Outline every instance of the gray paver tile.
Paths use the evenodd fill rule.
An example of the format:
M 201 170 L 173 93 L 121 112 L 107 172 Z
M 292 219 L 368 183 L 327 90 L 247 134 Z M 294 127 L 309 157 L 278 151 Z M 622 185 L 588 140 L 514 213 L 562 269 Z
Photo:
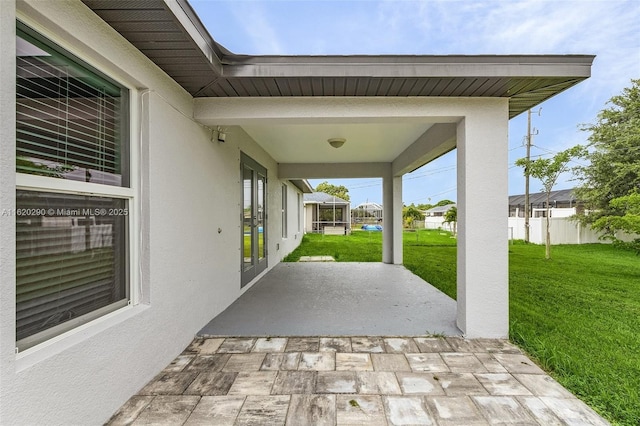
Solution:
M 243 404 L 245 400 L 245 396 L 203 396 L 192 412 L 184 426 L 233 426 Z
M 182 354 L 175 358 L 163 371 L 165 373 L 175 373 L 183 371 L 185 368 L 196 356 L 195 354 Z
M 373 365 L 371 359 L 370 353 L 336 353 L 336 370 L 353 371 L 373 371 Z
M 478 380 L 487 390 L 492 395 L 515 395 L 532 396 L 531 392 L 511 375 L 503 373 L 483 373 L 475 375 Z
M 507 340 L 501 339 L 485 339 L 481 338 L 479 339 L 473 339 L 476 343 L 484 348 L 486 352 L 497 353 L 501 353 L 522 354 L 522 351 L 516 346 Z
M 544 402 L 537 397 L 515 397 L 521 405 L 526 408 L 531 416 L 542 425 L 547 426 L 559 426 L 566 424 L 558 419 L 558 418 L 549 407 L 544 404 Z
M 444 391 L 436 379 L 434 379 L 434 375 L 430 373 L 414 373 L 400 372 L 396 374 L 401 390 L 404 395 L 444 395 Z
M 426 353 L 443 352 L 453 352 L 453 350 L 445 338 L 428 337 L 417 337 L 413 339 L 418 347 L 420 352 Z
M 298 368 L 299 370 L 322 371 L 330 371 L 335 370 L 335 352 L 316 352 L 314 353 L 302 353 L 301 356 Z
M 481 412 L 491 425 L 533 425 L 538 426 L 538 424 L 516 400 L 515 398 L 506 396 L 473 396 L 472 398 L 475 402 Z
M 573 426 L 583 425 L 604 426 L 609 424 L 583 402 L 576 398 L 567 399 L 550 397 L 543 396 L 539 398 L 548 407 L 567 424 Z
M 353 352 L 378 353 L 385 353 L 385 348 L 383 339 L 378 337 L 351 337 L 352 348 Z
M 319 350 L 322 352 L 326 351 L 341 352 L 352 352 L 351 339 L 347 337 L 331 337 L 327 338 L 320 338 L 320 346 Z
M 142 411 L 138 417 L 132 424 L 136 426 L 147 425 L 182 425 L 187 419 L 201 398 L 198 396 L 186 396 L 182 395 L 176 396 L 166 396 L 162 395 L 154 398 L 148 406 Z
M 513 376 L 536 396 L 544 396 L 560 398 L 574 398 L 574 395 L 572 394 L 552 378 L 545 374 L 514 374 Z
M 106 424 L 109 426 L 124 426 L 132 424 L 133 422 L 139 415 L 151 402 L 154 398 L 154 396 L 143 396 L 135 395 L 128 400 L 109 420 Z
M 313 394 L 315 389 L 317 372 L 309 371 L 278 371 L 272 390 L 272 395 L 308 394 Z
M 402 393 L 396 375 L 392 372 L 380 372 L 358 371 L 356 375 L 358 393 L 362 394 L 395 395 L 399 395 Z
M 381 397 L 376 395 L 336 395 L 336 425 L 340 426 L 349 425 L 386 426 L 386 421 Z
M 521 374 L 545 374 L 545 372 L 541 369 L 527 357 L 525 355 L 517 354 L 503 354 L 497 353 L 493 355 L 496 360 L 507 369 L 508 372 L 514 374 L 520 373 Z
M 251 352 L 284 352 L 287 344 L 287 338 L 258 338 Z
M 177 395 L 182 394 L 187 387 L 192 383 L 198 374 L 198 372 L 181 372 L 177 373 L 166 373 L 158 376 L 137 393 L 140 395 Z
M 247 396 L 236 421 L 235 426 L 277 425 L 284 425 L 290 400 L 290 395 L 279 395 L 275 396 Z
M 300 353 L 294 352 L 289 353 L 272 353 L 266 354 L 265 358 L 261 367 L 259 368 L 262 370 L 297 370 L 300 358 Z
M 231 356 L 223 368 L 223 371 L 239 372 L 254 371 L 258 371 L 262 365 L 266 355 L 265 353 L 249 353 L 247 354 L 232 354 Z
M 383 398 L 386 415 L 389 425 L 423 425 L 427 426 L 436 424 L 434 419 L 426 407 L 422 398 L 418 397 L 396 396 L 387 396 Z
M 185 371 L 200 371 L 204 370 L 211 371 L 221 371 L 229 359 L 232 354 L 215 354 L 211 355 L 200 355 L 196 356 L 190 364 L 186 367 Z
M 335 395 L 292 395 L 286 420 L 286 425 L 291 426 L 334 426 L 336 422 L 336 399 Z
M 412 338 L 385 338 L 383 340 L 385 345 L 386 353 L 399 353 L 401 354 L 406 353 L 415 353 L 419 352 L 418 347 Z
M 375 372 L 376 371 L 411 371 L 411 368 L 404 354 L 388 353 L 383 354 L 371 354 L 371 357 Z
M 488 392 L 476 378 L 472 373 L 434 373 L 433 375 L 444 391 L 447 396 L 481 395 L 488 395 Z
M 437 424 L 441 426 L 473 426 L 488 425 L 487 421 L 480 413 L 470 398 L 465 396 L 449 397 L 434 396 L 432 397 L 423 397 L 431 412 L 437 421 Z
M 274 383 L 277 375 L 277 371 L 262 371 L 258 372 L 239 372 L 229 390 L 227 395 L 270 395 Z
M 330 393 L 328 394 L 350 393 L 352 394 L 357 392 L 357 388 L 356 373 L 352 371 L 321 371 L 317 373 L 316 389 L 315 393 L 321 394 Z
M 195 354 L 199 353 L 199 348 L 203 343 L 205 339 L 200 337 L 197 337 L 184 349 L 183 354 L 187 354 L 192 353 L 190 354 Z
M 246 353 L 250 352 L 255 342 L 255 338 L 225 338 L 223 342 L 218 349 L 217 353 Z
M 406 354 L 405 356 L 413 372 L 449 372 L 450 370 L 442 358 L 439 353 L 420 353 L 418 354 Z
M 473 373 L 477 373 L 488 372 L 484 366 L 473 353 L 459 353 L 455 352 L 453 353 L 443 353 L 440 355 L 449 368 L 451 372 L 462 373 L 466 372 Z
M 397 424 L 480 425 L 484 424 L 609 425 L 604 419 L 543 372 L 508 341 L 487 339 L 467 340 L 462 338 L 330 337 L 196 339 L 157 376 L 113 415 L 107 425 L 226 425 L 287 424 L 291 426 L 333 424 L 346 425 Z
M 285 352 L 319 352 L 319 337 L 289 337 Z
M 477 359 L 479 360 L 489 373 L 507 373 L 507 369 L 495 359 L 491 353 L 474 353 Z
M 203 371 L 198 376 L 184 392 L 184 394 L 191 395 L 226 395 L 233 383 L 238 373 L 234 372 L 223 372 Z
M 217 352 L 225 339 L 223 338 L 208 338 L 204 339 L 198 347 L 198 351 L 200 355 L 209 354 L 213 354 Z
M 486 348 L 480 343 L 473 339 L 466 339 L 462 337 L 444 337 L 454 352 L 487 352 Z

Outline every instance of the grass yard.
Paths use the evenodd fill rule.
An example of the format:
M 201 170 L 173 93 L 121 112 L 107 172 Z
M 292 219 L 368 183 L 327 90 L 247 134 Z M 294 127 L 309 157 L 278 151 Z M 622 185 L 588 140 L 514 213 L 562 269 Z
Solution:
M 510 280 L 510 337 L 557 380 L 614 424 L 640 426 L 640 257 L 630 252 L 599 244 L 552 246 L 552 260 L 544 260 L 544 246 L 517 243 L 509 246 Z M 404 263 L 407 268 L 452 297 L 456 297 L 456 242 L 448 233 L 431 230 L 404 233 Z M 381 262 L 381 232 L 354 231 L 350 236 L 305 235 L 301 246 L 287 257 L 285 261 L 296 261 L 301 255 L 331 255 L 338 261 Z

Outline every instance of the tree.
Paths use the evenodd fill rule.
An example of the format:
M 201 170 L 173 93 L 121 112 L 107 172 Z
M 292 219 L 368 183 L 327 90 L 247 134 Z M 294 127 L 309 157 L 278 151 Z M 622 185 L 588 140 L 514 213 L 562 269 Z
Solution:
M 422 212 L 413 205 L 403 208 L 403 219 L 408 228 L 416 220 L 423 220 L 424 218 Z
M 337 197 L 350 202 L 350 197 L 348 193 L 348 189 L 342 185 L 339 186 L 331 184 L 325 181 L 316 186 L 316 192 L 323 192 Z
M 617 231 L 627 231 L 635 229 L 632 224 L 637 213 L 637 195 L 640 190 L 640 79 L 631 81 L 631 87 L 625 88 L 620 95 L 612 97 L 608 102 L 609 106 L 600 112 L 596 123 L 585 126 L 581 129 L 590 132 L 587 158 L 590 164 L 577 168 L 577 175 L 582 184 L 576 189 L 576 196 L 584 202 L 587 213 L 578 214 L 578 219 L 584 224 L 590 224 L 594 228 L 603 232 L 603 237 L 620 242 L 616 235 Z M 640 238 L 635 242 L 636 248 L 640 243 Z
M 448 223 L 452 224 L 453 230 L 453 234 L 456 235 L 457 221 L 457 207 L 454 206 L 449 209 L 444 215 L 444 219 L 443 223 Z
M 447 206 L 445 205 L 456 204 L 452 201 L 447 199 L 444 199 L 435 204 L 434 207 Z
M 546 193 L 546 248 L 545 255 L 546 259 L 550 259 L 550 194 L 558 179 L 561 174 L 570 170 L 568 164 L 573 158 L 584 156 L 586 151 L 583 146 L 578 145 L 558 153 L 551 158 L 540 158 L 533 160 L 525 158 L 518 159 L 515 164 L 524 168 L 525 176 L 530 176 L 540 180 Z

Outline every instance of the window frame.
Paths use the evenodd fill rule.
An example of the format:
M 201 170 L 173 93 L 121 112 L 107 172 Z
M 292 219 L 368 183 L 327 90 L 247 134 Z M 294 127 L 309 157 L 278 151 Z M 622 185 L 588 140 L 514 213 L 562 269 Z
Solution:
M 97 320 L 109 317 L 119 311 L 140 304 L 141 300 L 138 262 L 139 254 L 139 175 L 140 171 L 139 162 L 140 124 L 139 122 L 142 92 L 133 85 L 111 75 L 63 42 L 54 35 L 40 29 L 37 30 L 25 20 L 18 18 L 16 22 L 16 39 L 22 33 L 53 50 L 74 65 L 83 67 L 122 89 L 121 132 L 122 141 L 121 148 L 126 159 L 121 165 L 123 177 L 122 186 L 116 186 L 100 183 L 93 183 L 16 172 L 15 191 L 38 191 L 74 195 L 117 198 L 125 201 L 128 211 L 125 228 L 125 257 L 124 274 L 127 297 L 78 317 L 16 341 L 16 354 L 25 356 L 64 338 L 77 333 L 91 326 Z
M 288 205 L 288 187 L 284 182 L 282 185 L 282 236 L 283 240 L 288 238 L 288 211 L 287 213 Z

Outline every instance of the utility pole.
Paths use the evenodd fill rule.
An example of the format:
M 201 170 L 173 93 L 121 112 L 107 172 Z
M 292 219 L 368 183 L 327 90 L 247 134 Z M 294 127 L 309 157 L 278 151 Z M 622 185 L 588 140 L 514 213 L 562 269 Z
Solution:
M 525 170 L 525 201 L 524 199 L 525 209 L 524 213 L 525 217 L 525 242 L 530 242 L 530 217 L 531 215 L 530 208 L 529 191 L 530 193 L 529 184 L 529 175 L 528 170 Z M 532 134 L 531 119 L 532 110 L 529 108 L 528 113 L 527 129 L 526 144 L 526 155 L 527 163 L 530 159 L 530 154 L 532 143 L 532 136 L 539 133 L 534 129 Z M 540 116 L 541 108 L 537 112 Z

